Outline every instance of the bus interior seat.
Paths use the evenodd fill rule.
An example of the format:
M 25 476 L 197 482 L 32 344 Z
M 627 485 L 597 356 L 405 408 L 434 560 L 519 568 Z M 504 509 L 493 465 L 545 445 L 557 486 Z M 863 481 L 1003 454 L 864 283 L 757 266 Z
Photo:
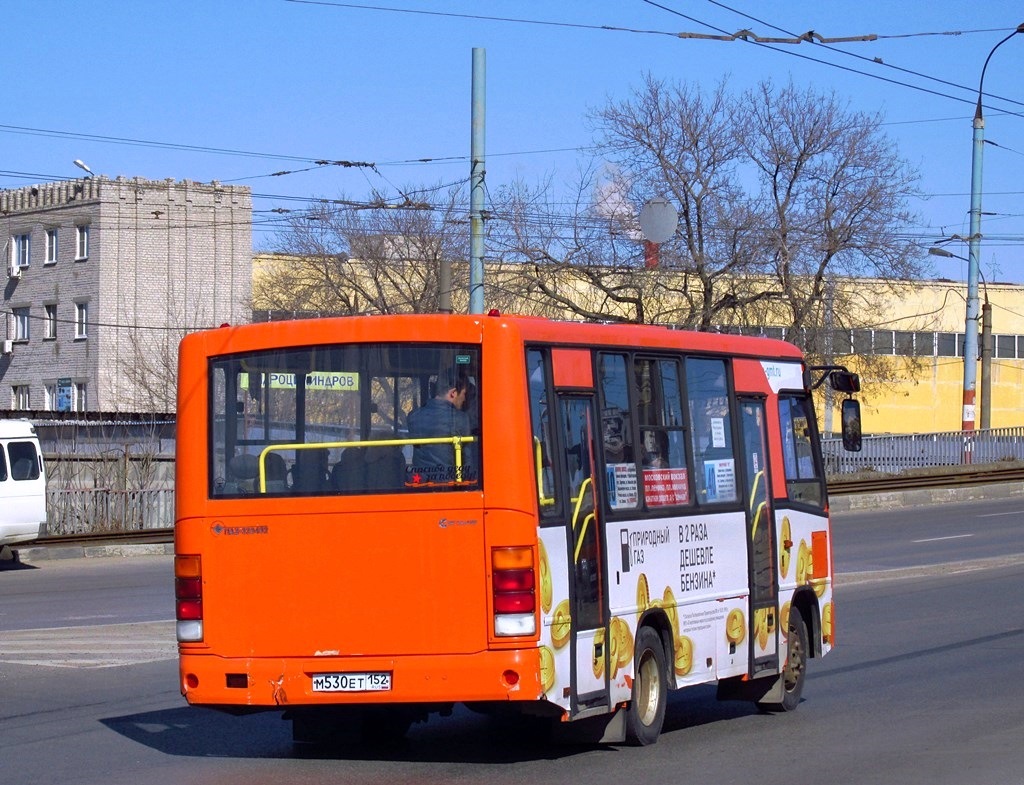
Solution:
M 228 470 L 229 478 L 223 489 L 225 493 L 251 492 L 253 488 L 253 482 L 258 475 L 258 459 L 255 455 L 244 453 L 233 456 L 228 463 Z
M 266 492 L 282 492 L 287 490 L 287 466 L 284 458 L 280 453 L 274 452 L 269 452 L 265 458 L 265 466 Z
M 338 491 L 350 491 L 359 490 L 365 487 L 366 475 L 366 465 L 363 454 L 363 448 L 355 447 L 347 447 L 343 451 L 338 461 L 331 469 L 331 485 Z
M 296 459 L 292 469 L 293 480 L 292 485 L 292 490 L 303 492 L 321 492 L 328 489 L 329 476 L 328 472 L 329 452 L 327 448 L 308 448 L 296 451 Z
M 403 488 L 405 481 L 406 461 L 400 448 L 396 446 L 353 447 L 345 449 L 331 472 L 332 485 L 339 491 L 396 490 Z
M 398 446 L 379 446 L 367 448 L 366 463 L 367 468 L 366 477 L 366 488 L 374 490 L 396 490 L 404 488 L 406 470 L 407 466 L 404 455 Z

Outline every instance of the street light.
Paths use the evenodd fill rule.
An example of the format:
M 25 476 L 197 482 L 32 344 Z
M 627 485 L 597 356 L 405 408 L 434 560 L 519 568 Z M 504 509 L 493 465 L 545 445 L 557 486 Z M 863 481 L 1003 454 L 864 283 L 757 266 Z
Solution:
M 962 430 L 975 430 L 975 397 L 978 351 L 978 284 L 981 231 L 982 162 L 984 139 L 984 122 L 982 105 L 984 76 L 989 62 L 997 49 L 1016 34 L 1024 32 L 1024 22 L 996 44 L 989 53 L 983 65 L 979 85 L 975 117 L 973 121 L 973 146 L 971 184 L 971 202 L 968 271 L 968 289 L 965 328 L 962 421 Z
M 981 411 L 980 428 L 985 429 L 991 428 L 991 371 L 992 349 L 992 323 L 991 306 L 989 302 L 987 291 L 987 283 L 979 266 L 978 271 L 982 281 L 984 292 L 984 303 L 982 307 L 982 320 L 981 343 L 982 354 L 981 359 L 982 378 L 981 383 Z M 968 258 L 953 253 L 943 248 L 933 246 L 928 248 L 928 254 L 944 258 L 955 258 L 970 263 Z M 966 357 L 966 343 L 967 337 L 965 335 L 965 347 L 964 352 Z M 977 345 L 977 337 L 975 333 L 975 348 Z
M 80 159 L 76 159 L 72 162 L 75 166 L 83 170 L 87 173 L 90 178 L 93 177 L 93 173 L 91 169 Z

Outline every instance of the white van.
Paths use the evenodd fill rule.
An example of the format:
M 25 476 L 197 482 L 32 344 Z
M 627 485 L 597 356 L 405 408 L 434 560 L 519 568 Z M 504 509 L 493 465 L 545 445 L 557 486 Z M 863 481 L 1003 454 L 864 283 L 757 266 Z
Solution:
M 46 521 L 46 486 L 45 473 L 41 450 L 34 426 L 26 420 L 0 420 L 0 547 L 36 539 L 45 533 Z

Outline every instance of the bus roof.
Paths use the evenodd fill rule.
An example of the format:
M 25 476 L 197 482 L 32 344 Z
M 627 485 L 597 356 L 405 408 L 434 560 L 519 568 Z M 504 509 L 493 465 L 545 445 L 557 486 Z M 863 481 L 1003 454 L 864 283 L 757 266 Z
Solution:
M 228 325 L 186 336 L 184 342 L 205 341 L 207 354 L 216 355 L 264 349 L 271 345 L 284 347 L 353 342 L 376 342 L 392 340 L 434 342 L 441 340 L 460 342 L 478 342 L 486 330 L 516 330 L 522 341 L 568 346 L 577 345 L 596 345 L 632 348 L 672 349 L 725 354 L 738 356 L 785 358 L 801 362 L 802 352 L 790 343 L 777 339 L 684 330 L 670 326 L 563 321 L 523 315 L 401 314 L 397 315 L 373 315 L 264 322 L 235 326 Z

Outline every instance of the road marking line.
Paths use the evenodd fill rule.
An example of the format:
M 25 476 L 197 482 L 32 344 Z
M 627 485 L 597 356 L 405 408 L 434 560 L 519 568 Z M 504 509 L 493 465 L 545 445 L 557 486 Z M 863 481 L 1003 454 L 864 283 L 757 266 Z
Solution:
M 949 536 L 932 538 L 915 540 L 911 541 L 915 544 L 957 539 L 973 537 L 973 534 L 963 534 L 961 535 Z
M 1018 516 L 1022 513 L 1019 511 L 1011 511 L 1009 512 L 1003 512 L 997 513 L 983 514 L 975 516 L 981 518 L 994 517 L 1011 516 L 1009 515 Z
M 0 638 L 0 662 L 61 668 L 102 668 L 174 659 L 177 655 L 174 621 L 147 622 L 7 631 Z

